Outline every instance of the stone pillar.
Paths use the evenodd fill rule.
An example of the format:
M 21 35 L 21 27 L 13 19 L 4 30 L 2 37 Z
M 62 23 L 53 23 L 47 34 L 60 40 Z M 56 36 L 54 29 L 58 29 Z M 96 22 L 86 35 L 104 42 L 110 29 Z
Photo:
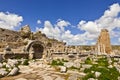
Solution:
M 99 56 L 100 52 L 100 45 L 98 43 L 97 49 L 97 53 Z
M 35 54 L 33 49 L 33 47 L 29 53 L 29 59 L 33 59 L 34 58 L 34 54 Z
M 99 37 L 98 38 L 96 46 L 100 46 L 100 53 L 105 53 L 109 54 L 112 53 L 112 48 L 110 42 L 110 38 L 109 33 L 107 29 L 102 29 Z M 99 48 L 98 51 L 99 53 Z
M 33 59 L 34 57 L 34 53 L 29 53 L 29 59 Z
M 106 53 L 105 50 L 105 45 L 103 43 L 103 53 L 105 54 Z

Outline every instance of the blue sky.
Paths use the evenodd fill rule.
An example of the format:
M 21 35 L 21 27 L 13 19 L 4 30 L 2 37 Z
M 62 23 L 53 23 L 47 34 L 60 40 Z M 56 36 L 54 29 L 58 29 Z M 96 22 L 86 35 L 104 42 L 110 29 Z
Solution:
M 51 38 L 51 36 L 59 40 L 67 42 L 68 45 L 78 45 L 91 44 L 95 44 L 97 37 L 98 36 L 100 31 L 102 28 L 107 28 L 111 33 L 111 40 L 112 44 L 120 44 L 120 38 L 119 34 L 120 28 L 119 23 L 118 25 L 110 24 L 114 26 L 107 27 L 106 23 L 102 22 L 102 21 L 110 19 L 108 18 L 106 18 L 106 16 L 105 11 L 108 10 L 111 12 L 110 14 L 114 13 L 114 11 L 110 10 L 110 6 L 117 4 L 115 7 L 118 7 L 120 4 L 120 0 L 1 0 L 0 3 L 0 11 L 3 16 L 0 16 L 1 17 L 0 20 L 2 28 L 13 29 L 17 30 L 22 26 L 29 24 L 32 30 L 32 31 L 41 30 L 41 32 L 45 33 L 47 36 Z M 110 18 L 112 16 L 112 20 L 115 20 L 118 19 L 117 23 L 118 22 L 119 22 L 120 13 L 119 9 L 116 13 L 117 15 L 111 15 Z M 16 18 L 7 20 L 9 17 L 4 19 L 3 15 L 4 16 L 8 16 L 9 15 L 14 15 L 14 17 Z M 105 16 L 105 18 L 101 19 L 102 16 Z M 102 27 L 98 25 L 102 25 L 104 27 Z M 13 22 L 17 24 L 12 24 Z M 116 8 L 114 9 L 118 9 L 120 8 Z M 83 20 L 83 24 L 82 22 Z

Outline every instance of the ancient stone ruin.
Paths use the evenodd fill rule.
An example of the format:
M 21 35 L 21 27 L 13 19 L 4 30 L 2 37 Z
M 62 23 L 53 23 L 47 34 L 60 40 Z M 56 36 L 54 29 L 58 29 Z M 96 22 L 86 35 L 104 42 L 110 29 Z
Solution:
M 109 33 L 107 29 L 102 29 L 99 37 L 98 38 L 96 46 L 96 50 L 98 54 L 106 54 L 104 53 L 111 54 L 112 52 L 112 46 L 111 46 Z
M 32 32 L 29 26 L 30 25 L 25 25 L 18 31 L 14 31 L 0 28 L 0 80 L 48 80 L 95 80 L 100 77 L 98 76 L 105 75 L 102 73 L 109 73 L 106 75 L 112 76 L 116 74 L 120 73 L 120 56 L 118 55 L 111 55 L 110 53 L 114 52 L 114 47 L 112 51 L 112 48 L 110 43 L 110 39 L 108 30 L 104 29 L 102 29 L 96 45 L 80 45 L 76 46 L 72 45 L 66 45 L 66 43 L 61 41 L 59 41 L 53 38 L 53 39 L 48 38 L 47 36 L 40 31 L 36 32 Z M 87 76 L 89 76 L 89 74 L 95 76 L 95 79 L 90 78 L 86 79 L 86 75 Z M 120 74 L 113 80 L 120 80 Z M 96 53 L 101 54 L 107 53 L 107 55 L 95 55 L 98 54 Z M 116 70 L 112 73 L 110 73 L 110 70 Z M 88 69 L 89 73 L 85 71 Z M 96 70 L 101 70 L 99 71 Z M 99 79 L 102 80 L 104 79 Z
M 7 59 L 12 58 L 10 59 L 19 58 L 25 58 L 34 59 L 38 59 L 45 58 L 43 59 L 52 58 L 50 57 L 55 58 L 57 55 L 57 57 L 66 58 L 65 55 L 68 57 L 69 56 L 75 56 L 76 59 L 78 54 L 78 56 L 92 54 L 97 54 L 95 53 L 102 54 L 107 53 L 109 54 L 113 52 L 114 52 L 114 47 L 112 52 L 112 46 L 111 48 L 109 33 L 107 29 L 102 29 L 96 45 L 94 46 L 89 45 L 91 46 L 84 45 L 74 46 L 66 45 L 66 43 L 61 41 L 59 41 L 55 39 L 51 39 L 49 38 L 44 34 L 40 31 L 34 32 L 32 32 L 29 25 L 25 25 L 18 31 L 14 31 L 6 29 L 0 28 L 0 55 L 3 59 Z
M 55 39 L 51 39 L 45 36 L 47 35 L 44 34 L 40 32 L 42 31 L 34 32 L 34 34 L 31 30 L 29 25 L 27 25 L 23 26 L 19 31 L 14 31 L 6 29 L 0 28 L 0 55 L 2 55 L 3 59 L 16 58 L 25 58 L 34 59 L 32 58 L 38 59 L 42 58 L 46 56 L 47 57 L 50 53 L 55 52 L 62 52 L 60 51 L 64 52 L 65 43 L 59 41 Z

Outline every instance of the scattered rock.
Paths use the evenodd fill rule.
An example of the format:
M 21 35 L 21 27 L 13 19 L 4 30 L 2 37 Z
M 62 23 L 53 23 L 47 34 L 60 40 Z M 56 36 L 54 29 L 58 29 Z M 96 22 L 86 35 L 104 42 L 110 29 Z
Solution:
M 72 67 L 74 64 L 73 62 L 67 62 L 63 64 L 65 65 L 64 66 L 68 68 Z
M 95 77 L 97 78 L 102 74 L 100 72 L 95 72 Z
M 81 67 L 79 66 L 81 66 L 79 62 L 75 62 L 77 63 L 74 63 L 74 67 L 79 68 Z
M 108 63 L 111 64 L 112 62 L 112 60 L 110 59 L 108 59 Z
M 60 72 L 62 73 L 66 73 L 67 72 L 67 68 L 64 66 L 60 66 Z
M 9 76 L 13 76 L 18 74 L 19 70 L 17 67 L 14 67 L 8 75 Z
M 94 73 L 96 71 L 91 71 L 91 73 Z
M 75 57 L 74 54 L 68 54 L 69 59 L 70 58 L 74 58 Z
M 16 64 L 17 66 L 18 62 L 17 60 L 8 59 L 7 65 L 8 63 L 11 67 L 15 67 Z
M 119 75 L 118 80 L 120 80 L 120 76 Z
M 3 65 L 6 65 L 8 63 L 4 62 L 3 61 Z
M 86 68 L 80 68 L 80 70 L 82 73 L 85 69 Z
M 92 65 L 86 64 L 82 64 L 82 68 L 88 68 L 92 67 Z
M 0 73 L 1 77 L 5 76 L 9 73 L 4 69 L 0 69 Z
M 68 80 L 77 80 L 78 79 L 78 75 L 76 74 L 71 74 L 68 78 Z
M 82 72 L 78 74 L 80 75 L 79 76 L 83 77 L 87 74 Z
M 111 65 L 109 65 L 108 68 L 113 68 L 113 66 Z
M 11 68 L 13 67 L 9 64 L 6 64 L 6 68 Z

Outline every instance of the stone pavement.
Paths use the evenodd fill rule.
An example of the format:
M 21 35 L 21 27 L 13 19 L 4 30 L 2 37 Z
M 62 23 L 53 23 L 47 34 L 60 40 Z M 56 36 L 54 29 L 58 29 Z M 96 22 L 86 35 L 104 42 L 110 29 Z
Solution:
M 62 73 L 55 71 L 56 70 L 48 65 L 44 65 L 44 63 L 41 67 L 40 65 L 42 64 L 38 64 L 38 65 L 37 67 L 34 63 L 34 66 L 29 65 L 29 66 L 20 65 L 19 67 L 20 69 L 19 73 L 20 72 L 18 75 L 14 76 L 9 76 L 1 78 L 0 80 L 49 80 L 47 79 L 52 80 L 65 80 L 66 76 L 67 73 Z

